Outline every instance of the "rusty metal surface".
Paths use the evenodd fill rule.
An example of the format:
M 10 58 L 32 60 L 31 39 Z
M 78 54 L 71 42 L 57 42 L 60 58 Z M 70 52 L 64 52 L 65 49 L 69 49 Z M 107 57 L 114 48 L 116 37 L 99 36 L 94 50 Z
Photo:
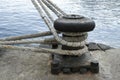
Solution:
M 0 50 L 0 80 L 68 80 L 66 79 L 71 80 L 119 80 L 120 76 L 120 49 L 110 49 L 112 50 L 102 51 L 94 51 L 91 53 L 95 59 L 98 59 L 100 64 L 100 73 L 98 74 L 91 74 L 89 73 L 82 75 L 75 73 L 77 74 L 63 75 L 62 73 L 58 75 L 51 75 L 50 72 L 50 64 L 49 55 L 45 54 L 34 53 L 29 51 L 9 50 Z

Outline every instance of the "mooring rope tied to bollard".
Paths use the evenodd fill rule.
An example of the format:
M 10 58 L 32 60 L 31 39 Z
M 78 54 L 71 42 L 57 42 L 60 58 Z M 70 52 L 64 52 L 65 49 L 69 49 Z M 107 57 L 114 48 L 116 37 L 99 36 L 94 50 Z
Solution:
M 45 12 L 48 16 L 49 18 L 52 22 L 53 24 L 54 22 L 54 20 L 50 13 L 49 13 L 47 9 L 41 0 L 38 0 L 38 2 L 41 6 Z
M 41 0 L 47 7 L 51 10 L 59 17 L 63 16 L 64 14 L 60 12 L 58 11 L 60 10 L 58 10 L 52 5 L 47 1 L 45 0 Z M 38 0 L 38 1 L 39 1 L 39 0 Z
M 57 41 L 63 45 L 74 47 L 84 46 L 85 42 L 86 41 L 78 42 L 70 42 L 66 41 L 59 37 L 56 31 L 53 26 L 53 24 L 51 24 L 51 22 L 48 18 L 44 13 L 41 8 L 41 7 L 38 2 L 35 1 L 37 0 L 32 0 L 32 2 L 36 8 L 43 19 L 49 28 L 50 30 L 53 34 L 53 35 Z
M 48 31 L 44 32 L 37 33 L 31 34 L 30 34 L 19 36 L 9 37 L 1 39 L 0 40 L 1 41 L 7 41 L 18 40 L 31 38 L 36 38 L 46 36 L 52 35 L 52 32 Z M 61 32 L 56 32 L 59 34 Z
M 6 49 L 17 50 L 21 50 L 26 51 L 24 50 L 28 51 L 37 52 L 41 53 L 42 51 L 42 53 L 53 54 L 68 55 L 79 55 L 79 56 L 89 51 L 87 49 L 89 48 L 86 47 L 82 49 L 78 50 L 71 50 L 73 51 L 68 50 L 54 49 L 41 48 L 29 47 L 21 47 L 17 46 L 5 45 L 0 45 L 0 49 Z
M 0 41 L 1 46 L 2 45 L 6 45 L 19 44 L 30 44 L 34 43 L 35 45 L 35 43 L 42 44 L 53 44 L 57 43 L 55 44 L 59 43 L 53 38 L 46 38 L 42 40 L 36 39 L 38 40 L 23 40 L 9 41 Z
M 43 20 L 44 20 L 50 31 L 43 32 L 39 33 L 31 34 L 19 36 L 11 37 L 0 39 L 0 48 L 9 49 L 24 50 L 28 50 L 36 52 L 50 53 L 65 55 L 81 55 L 89 51 L 88 50 L 88 49 L 85 44 L 86 44 L 86 41 L 85 41 L 88 35 L 87 32 L 81 33 L 82 32 L 78 33 L 80 32 L 75 33 L 69 32 L 64 32 L 66 33 L 62 32 L 56 31 L 54 27 L 53 26 L 54 20 L 50 13 L 47 10 L 47 6 L 48 8 L 47 4 L 52 6 L 49 8 L 54 9 L 50 11 L 52 11 L 59 17 L 64 15 L 65 14 L 66 16 L 66 13 L 62 12 L 63 11 L 51 2 L 48 0 L 49 1 L 41 0 L 42 1 L 38 0 L 31 0 L 35 7 L 38 11 Z M 32 47 L 34 48 L 28 47 L 12 46 L 9 45 L 18 44 L 33 44 L 31 43 L 45 44 L 49 45 L 50 44 L 61 44 L 66 46 L 75 47 L 79 47 L 84 46 L 84 48 L 83 49 L 75 50 L 69 50 L 53 49 L 42 48 L 38 48 Z M 52 35 L 52 33 L 54 38 L 46 38 L 42 40 L 33 40 L 33 38 L 38 38 L 40 37 Z M 72 39 L 67 41 L 66 42 L 67 38 L 67 37 L 62 38 L 57 34 L 62 33 L 69 36 L 74 36 L 70 38 Z M 75 36 L 79 36 L 78 38 L 74 38 Z M 21 40 L 23 39 L 28 39 L 26 40 Z M 32 40 L 29 39 L 32 38 Z
M 94 59 L 90 53 L 91 49 L 90 51 L 91 45 L 90 44 L 86 44 L 86 40 L 88 36 L 88 32 L 93 30 L 95 27 L 95 22 L 88 18 L 80 15 L 73 15 L 67 14 L 63 11 L 56 5 L 51 1 L 49 0 L 31 0 L 34 6 L 38 12 L 45 23 L 48 27 L 50 31 L 47 31 L 39 33 L 30 34 L 18 36 L 9 37 L 1 39 L 0 40 L 0 50 L 5 50 L 3 49 L 12 50 L 19 50 L 23 52 L 23 51 L 34 52 L 34 54 L 51 54 L 49 55 L 51 58 L 51 73 L 56 75 L 57 74 L 61 73 L 68 74 L 79 72 L 81 74 L 87 73 L 88 71 L 94 73 L 98 73 L 99 71 L 99 63 Z M 58 18 L 54 20 L 54 16 L 47 10 L 49 10 L 54 13 L 57 17 Z M 30 44 L 30 46 L 28 45 L 30 47 L 27 47 L 27 45 L 20 46 L 22 45 L 15 45 L 18 44 Z M 34 47 L 36 46 L 35 44 L 39 44 L 37 46 L 38 47 Z M 31 44 L 33 44 L 35 45 L 31 46 Z M 42 45 L 40 44 L 44 44 L 44 46 Z M 99 45 L 98 47 L 100 47 Z
M 35 43 L 38 43 L 38 44 L 59 44 L 59 42 L 57 42 L 55 38 L 46 38 L 41 40 L 41 39 L 34 40 L 34 39 L 27 39 L 27 40 L 15 40 L 13 41 L 14 40 L 6 41 L 4 40 L 4 41 L 0 41 L 0 43 L 1 45 L 12 45 L 12 44 L 32 44 L 33 43 L 35 44 Z M 73 39 L 75 42 L 78 42 L 78 41 L 84 41 L 87 38 L 87 36 L 78 37 L 78 38 L 76 37 L 76 38 L 75 37 L 72 37 L 69 39 L 69 37 L 65 37 L 63 39 L 65 39 L 66 40 L 68 38 L 69 40 L 67 40 L 71 42 Z M 14 37 L 15 38 L 15 37 Z M 62 37 L 61 38 L 62 38 Z
M 46 1 L 49 3 L 51 4 L 49 5 L 52 5 L 56 10 L 57 8 L 57 12 L 58 11 L 63 15 L 68 15 L 63 11 L 59 8 L 59 7 L 49 0 L 42 0 L 43 2 Z M 39 1 L 40 1 L 41 0 L 39 0 Z

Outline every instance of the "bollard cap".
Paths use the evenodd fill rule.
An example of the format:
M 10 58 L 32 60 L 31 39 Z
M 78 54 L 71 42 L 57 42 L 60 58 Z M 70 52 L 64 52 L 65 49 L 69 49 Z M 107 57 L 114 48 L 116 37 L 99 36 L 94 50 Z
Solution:
M 62 32 L 87 32 L 92 31 L 95 27 L 95 22 L 92 20 L 83 16 L 79 15 L 68 15 L 61 17 L 56 20 L 55 19 L 54 25 L 55 29 Z

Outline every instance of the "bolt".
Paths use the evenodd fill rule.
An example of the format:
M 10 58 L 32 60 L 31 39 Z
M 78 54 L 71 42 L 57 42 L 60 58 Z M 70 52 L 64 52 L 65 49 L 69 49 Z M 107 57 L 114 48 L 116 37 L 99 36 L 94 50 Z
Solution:
M 99 65 L 98 61 L 94 60 L 96 61 L 92 61 L 91 64 L 91 72 L 94 73 L 98 73 L 99 71 Z
M 51 61 L 51 66 L 54 67 L 58 67 L 59 66 L 59 62 L 57 61 L 53 61 L 52 63 Z
M 83 74 L 88 72 L 87 68 L 80 68 L 80 74 Z
M 91 62 L 91 67 L 95 67 L 99 66 L 98 60 L 97 62 L 96 60 Z
M 61 68 L 59 67 L 51 67 L 51 73 L 55 75 L 59 74 L 61 72 Z
M 63 68 L 63 73 L 66 74 L 70 74 L 71 72 L 70 68 Z
M 79 72 L 79 68 L 73 68 L 70 70 L 74 73 Z

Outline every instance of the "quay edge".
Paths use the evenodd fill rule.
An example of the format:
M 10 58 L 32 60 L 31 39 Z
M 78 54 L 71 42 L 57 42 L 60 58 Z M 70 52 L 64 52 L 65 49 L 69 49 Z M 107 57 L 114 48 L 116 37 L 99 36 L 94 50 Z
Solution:
M 120 75 L 120 48 L 118 49 L 110 48 L 112 49 L 105 50 L 107 51 L 97 50 L 91 51 L 91 53 L 94 57 L 95 59 L 99 60 L 100 66 L 100 70 L 99 74 L 93 74 L 89 73 L 85 74 L 82 75 L 78 73 L 74 74 L 66 75 L 62 74 L 62 73 L 58 75 L 52 75 L 50 72 L 50 59 L 48 54 L 41 53 L 37 53 L 28 51 L 10 50 L 9 49 L 5 50 L 0 50 L 0 80 L 67 80 L 65 79 L 74 80 L 81 80 L 79 79 L 86 80 L 119 80 L 120 76 L 119 73 Z

